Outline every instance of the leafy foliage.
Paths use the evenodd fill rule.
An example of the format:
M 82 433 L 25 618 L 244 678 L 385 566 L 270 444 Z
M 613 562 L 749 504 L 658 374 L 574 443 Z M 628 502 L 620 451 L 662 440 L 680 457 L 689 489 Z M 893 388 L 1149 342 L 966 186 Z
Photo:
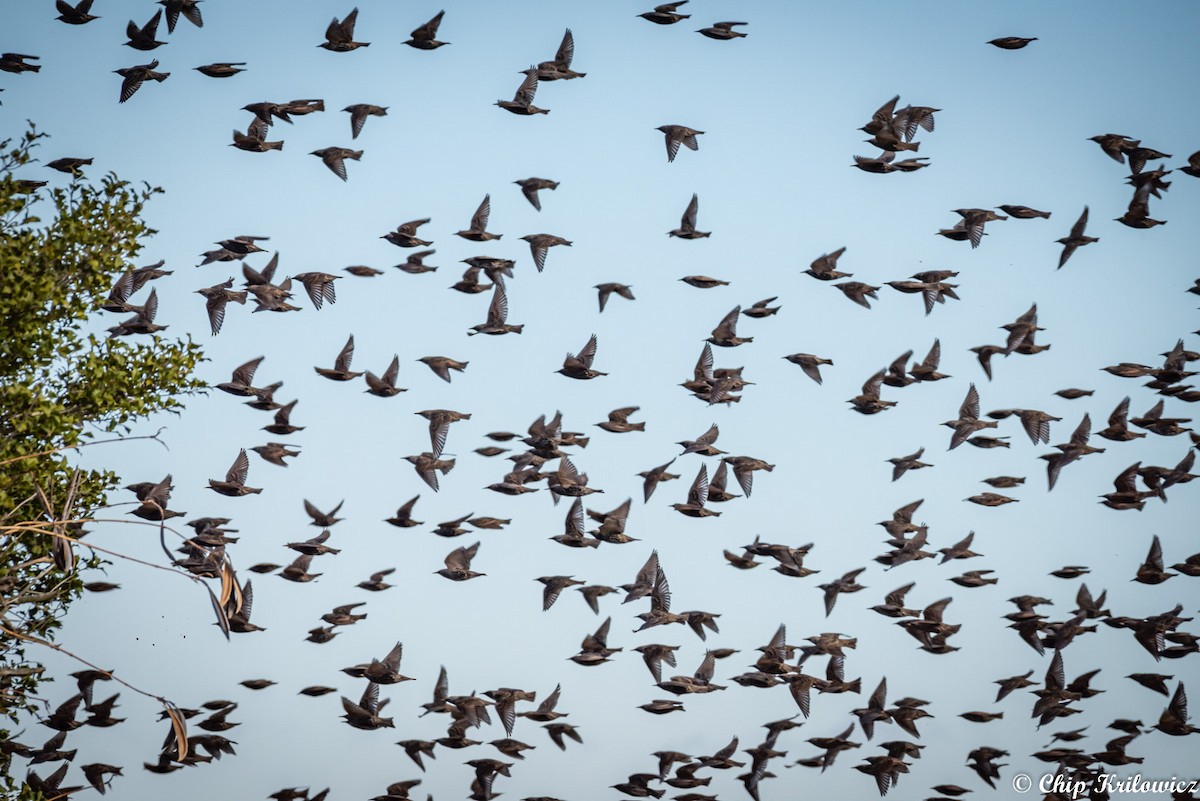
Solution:
M 203 354 L 193 341 L 142 336 L 135 342 L 95 335 L 97 311 L 115 280 L 131 268 L 145 238 L 155 233 L 140 217 L 147 201 L 160 190 L 147 186 L 137 188 L 109 173 L 97 186 L 77 176 L 64 188 L 45 189 L 14 177 L 14 172 L 35 161 L 33 153 L 43 135 L 33 125 L 19 138 L 0 142 L 0 331 L 4 332 L 0 347 L 0 625 L 23 635 L 52 639 L 66 608 L 83 591 L 80 571 L 98 560 L 75 562 L 70 548 L 60 541 L 57 555 L 51 530 L 81 537 L 80 527 L 65 522 L 87 518 L 104 505 L 116 478 L 111 472 L 73 470 L 66 453 L 104 433 L 127 433 L 133 424 L 156 412 L 181 410 L 186 397 L 204 390 L 193 374 Z M 13 721 L 21 710 L 30 710 L 42 669 L 26 655 L 23 642 L 0 633 L 0 713 Z

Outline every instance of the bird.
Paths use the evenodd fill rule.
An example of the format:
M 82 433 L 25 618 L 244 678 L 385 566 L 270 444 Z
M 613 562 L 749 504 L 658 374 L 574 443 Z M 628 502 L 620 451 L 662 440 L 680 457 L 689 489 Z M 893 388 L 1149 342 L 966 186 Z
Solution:
M 387 107 L 369 104 L 354 104 L 346 107 L 342 110 L 351 115 L 351 124 L 352 138 L 356 140 L 362 131 L 368 116 L 382 117 L 387 115 Z
M 826 618 L 831 613 L 836 603 L 839 594 L 857 592 L 867 587 L 857 584 L 856 578 L 867 568 L 863 567 L 847 572 L 840 578 L 825 584 L 818 585 L 824 592 Z M 868 732 L 868 740 L 870 736 Z
M 414 497 L 398 508 L 394 516 L 384 520 L 394 526 L 402 528 L 409 528 L 424 524 L 420 521 L 415 521 L 412 517 L 412 510 L 420 496 L 419 495 Z
M 29 62 L 40 60 L 39 56 L 8 52 L 4 53 L 0 53 L 0 70 L 11 73 L 18 74 L 26 72 L 38 73 L 41 69 L 41 65 Z
M 386 234 L 380 237 L 401 248 L 425 247 L 434 243 L 416 237 L 417 229 L 430 222 L 429 218 L 405 222 L 400 225 L 392 232 Z
M 722 347 L 733 347 L 753 341 L 753 337 L 739 337 L 736 332 L 737 322 L 742 310 L 738 305 L 724 317 L 706 341 L 714 345 Z
M 491 210 L 490 203 L 490 194 L 484 196 L 484 198 L 472 217 L 468 229 L 459 231 L 455 234 L 470 241 L 481 242 L 501 239 L 502 235 L 494 234 L 486 231 Z
M 368 388 L 365 392 L 380 397 L 392 397 L 408 390 L 397 385 L 399 366 L 399 358 L 396 354 L 381 377 L 376 375 L 370 371 L 364 371 L 364 375 Z
M 325 35 L 326 41 L 317 46 L 332 52 L 349 52 L 359 48 L 369 46 L 370 43 L 354 41 L 354 32 L 358 14 L 358 8 L 356 7 L 340 21 L 335 16 L 326 29 Z
M 523 324 L 507 324 L 508 304 L 507 296 L 502 283 L 494 284 L 492 301 L 489 307 L 486 323 L 474 325 L 468 335 L 480 334 L 499 335 L 510 333 L 520 334 L 524 328 Z
M 228 302 L 234 302 L 242 305 L 246 303 L 247 291 L 232 291 L 233 279 L 232 277 L 223 283 L 195 291 L 206 298 L 206 309 L 210 324 L 212 335 L 217 335 L 222 328 L 225 316 L 225 308 Z
M 1001 205 L 997 207 L 1006 213 L 1009 217 L 1017 219 L 1033 219 L 1040 218 L 1049 219 L 1052 213 L 1045 211 L 1041 211 L 1022 205 Z
M 681 145 L 693 151 L 699 150 L 696 136 L 706 133 L 689 127 L 678 125 L 663 125 L 656 129 L 664 134 L 668 158 L 668 162 L 673 162 Z
M 628 418 L 640 409 L 636 406 L 618 408 L 609 412 L 607 421 L 595 425 L 605 430 L 614 433 L 626 433 L 636 431 L 645 431 L 645 422 L 630 423 Z
M 1176 575 L 1164 569 L 1161 541 L 1158 536 L 1154 535 L 1148 554 L 1144 562 L 1138 567 L 1134 581 L 1149 585 L 1157 585 Z
M 690 17 L 690 15 L 677 13 L 678 8 L 686 4 L 690 0 L 679 0 L 679 2 L 667 3 L 656 6 L 652 11 L 643 13 L 638 15 L 640 17 L 656 24 L 663 25 L 667 25 L 674 24 L 682 20 Z
M 431 249 L 408 254 L 405 262 L 394 266 L 399 269 L 410 274 L 418 274 L 432 272 L 436 272 L 438 268 L 435 266 L 425 264 L 424 259 L 432 255 L 438 251 Z
M 461 547 L 453 550 L 445 558 L 445 567 L 434 572 L 453 581 L 460 582 L 487 575 L 471 570 L 471 564 L 481 543 L 477 542 L 471 546 L 465 548 Z
M 247 479 L 249 467 L 249 462 L 246 450 L 242 448 L 227 473 L 225 479 L 221 481 L 210 479 L 208 482 L 209 488 L 223 495 L 234 497 L 239 497 L 251 494 L 258 494 L 262 492 L 261 488 L 248 487 L 245 483 Z
M 562 590 L 572 586 L 580 586 L 586 582 L 577 580 L 570 576 L 544 576 L 534 580 L 543 584 L 543 611 L 548 611 L 558 598 Z
M 231 77 L 246 70 L 241 68 L 246 66 L 247 62 L 216 62 L 194 68 L 194 69 L 209 77 L 218 78 L 226 78 Z
M 197 4 L 204 0 L 157 0 L 158 4 L 164 6 L 166 13 L 169 33 L 173 33 L 181 14 L 186 19 L 198 28 L 203 26 L 202 14 Z
M 807 376 L 820 385 L 824 382 L 819 369 L 821 365 L 833 365 L 833 360 L 805 353 L 797 353 L 782 357 L 800 367 Z
M 257 446 L 250 448 L 266 461 L 279 466 L 287 467 L 287 463 L 283 460 L 287 457 L 295 457 L 300 455 L 299 451 L 290 450 L 287 444 L 271 442 L 264 446 Z
M 514 114 L 525 116 L 531 116 L 539 114 L 548 114 L 550 110 L 537 107 L 533 103 L 537 90 L 539 81 L 537 69 L 532 67 L 522 72 L 526 77 L 518 88 L 512 101 L 497 100 L 495 105 Z
M 1026 38 L 1013 36 L 1007 36 L 989 40 L 987 43 L 1001 49 L 1010 50 L 1016 50 L 1024 48 L 1030 43 L 1037 40 L 1037 37 Z
M 57 19 L 67 24 L 76 25 L 82 25 L 100 18 L 90 13 L 93 0 L 80 0 L 73 6 L 63 0 L 56 0 L 56 8 L 59 13 Z
M 423 25 L 413 30 L 410 34 L 410 38 L 403 43 L 416 49 L 423 50 L 433 50 L 451 43 L 436 40 L 438 29 L 444 17 L 444 10 L 438 12 L 435 16 Z
M 969 386 L 967 394 L 959 408 L 959 418 L 942 424 L 954 430 L 949 448 L 950 451 L 956 448 L 977 432 L 986 428 L 998 428 L 998 423 L 993 421 L 980 419 L 980 404 L 978 392 L 973 383 Z
M 128 40 L 125 45 L 141 51 L 149 51 L 168 43 L 155 40 L 157 29 L 162 17 L 162 11 L 160 8 L 146 24 L 140 27 L 132 20 L 128 22 L 126 31 Z
M 678 280 L 680 280 L 696 288 L 708 289 L 720 286 L 728 286 L 730 282 L 706 276 L 687 276 Z
M 368 682 L 368 686 L 357 704 L 343 696 L 341 700 L 345 713 L 343 717 L 349 725 L 359 729 L 372 730 L 383 728 L 394 728 L 394 722 L 392 718 L 384 718 L 379 714 L 388 701 L 379 702 L 379 689 L 380 685 L 374 682 Z
M 865 308 L 870 309 L 871 307 L 868 298 L 877 299 L 877 292 L 880 287 L 870 285 L 862 282 L 852 281 L 833 285 L 840 290 L 848 299 Z
M 364 151 L 338 147 L 327 147 L 310 152 L 310 155 L 318 156 L 329 169 L 342 180 L 346 181 L 348 177 L 345 163 L 347 159 L 359 161 Z
M 373 659 L 369 662 L 342 669 L 342 672 L 356 678 L 365 678 L 372 682 L 382 685 L 389 685 L 414 680 L 399 673 L 399 669 L 403 654 L 403 643 L 397 642 L 382 659 Z M 362 604 L 357 604 L 342 608 L 346 609 Z M 354 615 L 356 618 L 365 616 Z
M 671 505 L 676 511 L 690 517 L 711 517 L 720 516 L 721 512 L 716 512 L 705 508 L 708 499 L 709 489 L 708 475 L 706 466 L 702 464 L 688 494 L 687 502 L 682 504 L 677 503 Z
M 334 283 L 339 277 L 328 273 L 320 272 L 304 272 L 290 277 L 301 282 L 305 289 L 315 309 L 320 310 L 325 302 L 336 303 L 336 292 Z
M 1140 140 L 1136 140 L 1124 135 L 1110 133 L 1089 137 L 1089 140 L 1097 143 L 1105 154 L 1119 163 L 1125 164 L 1125 158 L 1124 154 L 1140 145 Z
M 355 346 L 353 335 L 350 335 L 346 343 L 336 358 L 332 368 L 313 367 L 316 373 L 331 380 L 338 381 L 349 381 L 362 375 L 363 373 L 351 371 L 350 366 L 353 358 Z
M 734 26 L 743 26 L 749 24 L 744 22 L 718 22 L 709 27 L 696 31 L 708 38 L 719 40 L 728 40 L 747 37 L 746 33 L 733 30 Z
M 865 415 L 873 415 L 896 405 L 896 401 L 886 401 L 881 399 L 880 392 L 885 375 L 885 370 L 880 370 L 864 383 L 861 394 L 847 401 L 852 404 L 853 410 Z
M 933 465 L 919 461 L 924 452 L 925 448 L 921 448 L 912 454 L 902 457 L 892 458 L 888 460 L 893 466 L 892 477 L 892 482 L 896 481 L 901 477 L 909 470 L 919 469 L 927 467 L 932 467 Z
M 439 455 L 427 451 L 417 455 L 403 457 L 412 464 L 419 477 L 436 492 L 439 491 L 439 481 L 437 476 L 439 472 L 443 475 L 447 474 L 455 467 L 456 459 L 441 459 Z
M 577 72 L 571 69 L 574 53 L 574 37 L 570 28 L 566 30 L 553 60 L 542 62 L 537 65 L 538 79 L 544 81 L 567 80 L 585 77 L 586 73 Z
M 569 353 L 564 360 L 562 368 L 556 372 L 573 379 L 582 380 L 589 380 L 608 374 L 591 368 L 597 351 L 597 338 L 594 333 L 577 355 Z
M 1088 209 L 1086 205 L 1081 215 L 1073 225 L 1068 236 L 1056 241 L 1064 246 L 1058 264 L 1058 269 L 1062 268 L 1073 253 L 1079 247 L 1099 241 L 1098 238 L 1086 236 L 1084 232 L 1088 219 Z
M 269 141 L 265 138 L 269 127 L 256 117 L 249 125 L 245 134 L 234 128 L 233 133 L 233 140 L 231 145 L 241 150 L 249 152 L 257 152 L 282 151 L 284 144 L 283 140 Z
M 636 300 L 631 290 L 631 286 L 613 282 L 595 285 L 593 288 L 598 291 L 599 311 L 603 312 L 610 296 L 614 293 L 628 300 Z
M 571 246 L 572 242 L 558 236 L 550 234 L 533 234 L 521 237 L 522 240 L 528 242 L 530 246 L 532 257 L 539 273 L 543 271 L 549 247 L 562 245 Z
M 696 230 L 696 225 L 698 209 L 698 195 L 694 193 L 681 219 L 680 227 L 668 232 L 668 236 L 684 239 L 696 239 L 709 237 L 712 232 L 704 232 Z
M 1189 718 L 1186 693 L 1183 682 L 1179 682 L 1168 706 L 1161 714 L 1158 722 L 1153 728 L 1172 736 L 1183 736 L 1200 732 L 1200 728 L 1187 724 Z
M 152 80 L 161 83 L 169 77 L 170 73 L 155 71 L 160 62 L 156 59 L 147 64 L 117 70 L 113 71 L 123 78 L 120 94 L 119 103 L 126 103 L 140 88 L 145 81 Z M 0 67 L 4 62 L 0 55 Z
M 276 410 L 273 423 L 268 426 L 264 426 L 262 430 L 279 435 L 288 435 L 297 431 L 304 430 L 304 426 L 295 426 L 290 423 L 290 415 L 295 406 L 298 401 L 294 400 L 289 403 Z
M 450 371 L 464 372 L 469 363 L 465 361 L 459 361 L 443 356 L 427 356 L 417 360 L 427 365 L 438 377 L 449 383 L 451 382 Z
M 323 512 L 305 498 L 303 502 L 305 514 L 311 519 L 309 525 L 324 529 L 332 527 L 344 518 L 337 517 L 345 501 L 341 501 L 328 512 Z
M 532 177 L 512 182 L 522 187 L 521 188 L 522 193 L 532 206 L 538 211 L 542 211 L 539 193 L 542 190 L 556 190 L 560 182 L 542 178 Z

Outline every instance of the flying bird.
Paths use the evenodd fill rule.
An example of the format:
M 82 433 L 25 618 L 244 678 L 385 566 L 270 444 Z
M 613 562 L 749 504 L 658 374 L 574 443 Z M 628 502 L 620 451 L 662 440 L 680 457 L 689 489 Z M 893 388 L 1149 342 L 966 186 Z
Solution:
M 443 19 L 445 10 L 439 12 L 425 24 L 413 30 L 410 34 L 410 38 L 403 43 L 409 46 L 421 50 L 433 50 L 450 43 L 437 40 L 438 29 Z
M 693 151 L 698 150 L 698 143 L 696 137 L 705 133 L 682 125 L 663 125 L 656 129 L 664 134 L 668 158 L 668 162 L 673 162 L 681 145 Z
M 124 103 L 130 99 L 147 80 L 152 80 L 161 83 L 169 77 L 170 73 L 155 71 L 160 62 L 156 59 L 148 64 L 138 65 L 113 71 L 123 78 L 120 95 L 119 102 Z
M 1088 209 L 1086 205 L 1081 215 L 1073 225 L 1068 236 L 1056 241 L 1064 246 L 1058 264 L 1058 269 L 1062 268 L 1077 248 L 1098 241 L 1098 238 L 1086 236 L 1084 232 L 1088 219 Z
M 329 169 L 343 181 L 347 180 L 347 172 L 345 164 L 346 159 L 360 161 L 364 151 L 338 147 L 328 147 L 311 152 L 310 155 L 318 156 Z
M 348 52 L 363 47 L 369 46 L 369 43 L 354 41 L 354 32 L 358 14 L 357 6 L 340 21 L 335 16 L 328 26 L 325 33 L 326 42 L 320 43 L 319 47 L 334 52 Z

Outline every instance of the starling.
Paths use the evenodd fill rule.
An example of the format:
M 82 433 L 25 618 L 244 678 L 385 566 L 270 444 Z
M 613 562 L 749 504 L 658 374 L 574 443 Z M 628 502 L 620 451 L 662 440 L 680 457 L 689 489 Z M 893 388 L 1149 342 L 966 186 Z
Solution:
M 163 73 L 155 71 L 159 64 L 159 60 L 154 60 L 148 64 L 115 70 L 115 74 L 120 74 L 123 78 L 119 102 L 124 103 L 134 95 L 146 80 L 153 80 L 160 83 L 168 78 L 171 73 Z M 3 66 L 3 60 L 0 56 L 0 66 Z
M 438 28 L 442 21 L 445 11 L 438 12 L 433 18 L 423 25 L 413 30 L 410 34 L 410 39 L 403 43 L 411 47 L 422 50 L 433 50 L 450 43 L 436 40 Z
M 347 171 L 344 163 L 346 159 L 359 161 L 364 152 L 360 150 L 356 151 L 351 149 L 338 147 L 328 147 L 311 152 L 310 155 L 318 156 L 329 169 L 343 181 L 347 181 Z
M 663 125 L 656 129 L 664 134 L 668 158 L 668 162 L 673 162 L 682 144 L 689 149 L 694 151 L 698 150 L 698 143 L 696 137 L 705 133 L 704 132 L 680 125 Z
M 245 70 L 240 68 L 245 66 L 246 62 L 216 62 L 210 64 L 194 68 L 196 70 L 209 77 L 218 78 L 224 78 L 231 77 Z
M 325 33 L 326 41 L 318 46 L 332 52 L 348 52 L 363 47 L 369 46 L 369 43 L 354 41 L 354 30 L 357 19 L 358 11 L 357 6 L 340 21 L 334 16 Z

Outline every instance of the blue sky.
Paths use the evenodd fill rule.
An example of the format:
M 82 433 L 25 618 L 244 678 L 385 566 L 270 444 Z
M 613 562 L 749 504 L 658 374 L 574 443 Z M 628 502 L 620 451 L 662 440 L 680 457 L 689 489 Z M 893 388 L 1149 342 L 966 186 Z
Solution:
M 828 630 L 859 637 L 846 669 L 869 690 L 886 674 L 891 695 L 931 699 L 924 754 L 893 794 L 917 799 L 941 782 L 985 789 L 964 764 L 969 749 L 986 744 L 1012 751 L 1002 777 L 1045 769 L 1030 757 L 1057 730 L 1090 726 L 1082 748 L 1101 750 L 1113 717 L 1155 721 L 1166 701 L 1122 676 L 1161 671 L 1200 688 L 1194 658 L 1158 665 L 1126 633 L 1103 626 L 1064 652 L 1068 678 L 1098 667 L 1103 691 L 1063 724 L 1035 731 L 1025 692 L 993 705 L 995 679 L 1048 666 L 1000 620 L 1018 593 L 1052 598 L 1051 619 L 1069 618 L 1078 584 L 1046 576 L 1064 564 L 1087 564 L 1115 614 L 1142 616 L 1200 604 L 1196 580 L 1181 576 L 1155 588 L 1129 582 L 1156 533 L 1170 565 L 1197 551 L 1194 483 L 1137 512 L 1113 512 L 1095 502 L 1129 463 L 1176 465 L 1187 439 L 1150 436 L 1069 465 L 1050 494 L 1039 455 L 1012 419 L 999 425 L 1011 449 L 946 451 L 949 421 L 974 381 L 984 409 L 1039 408 L 1059 417 L 1050 442 L 1064 442 L 1086 411 L 1097 430 L 1124 395 L 1141 414 L 1158 396 L 1099 368 L 1122 361 L 1156 364 L 1179 338 L 1196 350 L 1195 255 L 1200 182 L 1178 172 L 1151 215 L 1170 224 L 1142 232 L 1112 222 L 1129 202 L 1128 172 L 1086 138 L 1114 131 L 1170 154 L 1173 168 L 1199 147 L 1197 111 L 1180 88 L 1196 71 L 1196 8 L 1173 4 L 1162 19 L 1139 24 L 1114 3 L 876 4 L 689 3 L 690 20 L 664 28 L 636 18 L 650 4 L 450 3 L 438 37 L 453 44 L 427 53 L 400 44 L 442 6 L 361 2 L 356 38 L 372 45 L 345 55 L 318 49 L 326 24 L 353 7 L 323 2 L 203 3 L 204 28 L 181 21 L 165 47 L 143 54 L 121 46 L 126 19 L 146 22 L 156 5 L 96 0 L 97 21 L 79 28 L 59 24 L 48 1 L 0 9 L 0 49 L 41 55 L 42 73 L 0 76 L 6 136 L 33 120 L 50 135 L 38 157 L 94 156 L 93 179 L 108 171 L 166 189 L 146 210 L 154 229 L 139 265 L 163 259 L 175 273 L 159 282 L 160 322 L 205 343 L 204 379 L 217 384 L 242 362 L 263 354 L 260 381 L 283 381 L 303 455 L 284 470 L 251 457 L 250 482 L 264 493 L 234 500 L 204 490 L 242 448 L 266 443 L 269 417 L 220 392 L 192 401 L 183 416 L 146 421 L 171 447 L 143 442 L 86 451 L 82 462 L 115 467 L 128 482 L 175 476 L 173 506 L 195 516 L 231 516 L 243 539 L 229 550 L 236 566 L 290 561 L 283 543 L 314 535 L 301 504 L 346 502 L 317 582 L 300 586 L 256 575 L 254 620 L 269 631 L 222 641 L 200 591 L 181 578 L 118 562 L 108 570 L 122 591 L 84 598 L 69 618 L 62 641 L 134 683 L 190 707 L 220 696 L 239 701 L 238 757 L 163 778 L 142 771 L 162 736 L 153 703 L 123 692 L 121 729 L 72 733 L 81 760 L 127 765 L 118 792 L 200 799 L 224 792 L 262 798 L 283 786 L 333 786 L 332 798 L 368 797 L 418 772 L 393 741 L 442 736 L 445 718 L 415 719 L 443 664 L 456 694 L 509 685 L 548 694 L 555 685 L 586 743 L 562 753 L 528 720 L 513 735 L 538 747 L 495 788 L 513 797 L 599 795 L 631 773 L 654 769 L 654 749 L 710 755 L 738 734 L 744 747 L 758 743 L 760 724 L 796 713 L 787 691 L 740 688 L 684 700 L 687 713 L 653 718 L 635 707 L 659 696 L 633 647 L 648 642 L 679 644 L 679 674 L 697 667 L 706 647 L 683 627 L 631 633 L 643 605 L 604 599 L 597 619 L 570 590 L 543 614 L 536 576 L 562 574 L 611 585 L 628 582 L 656 548 L 680 609 L 722 614 L 712 646 L 740 649 L 716 671 L 727 684 L 785 622 L 792 642 Z M 561 408 L 565 428 L 593 435 L 573 460 L 604 493 L 589 508 L 610 509 L 632 495 L 631 544 L 577 552 L 551 543 L 567 510 L 543 491 L 514 499 L 486 491 L 509 463 L 473 454 L 491 430 L 519 431 Z M 239 275 L 237 263 L 195 267 L 214 241 L 242 234 L 269 236 L 283 273 L 337 273 L 337 304 L 279 316 L 230 307 L 222 334 L 211 338 L 198 289 Z M 684 475 L 642 505 L 639 472 L 664 463 L 716 421 L 720 448 L 777 465 L 716 519 L 692 520 L 672 512 L 704 459 L 681 456 L 671 468 Z M 850 168 L 853 154 L 875 155 L 858 128 L 891 96 L 938 108 L 936 130 L 918 136 L 929 169 L 875 176 Z M 715 352 L 717 366 L 744 366 L 749 385 L 738 405 L 708 407 L 682 390 L 708 333 L 731 308 L 778 295 L 779 315 L 738 324 L 754 343 Z M 326 683 L 357 699 L 362 687 L 338 669 L 383 655 L 397 639 L 405 643 L 403 672 L 419 680 L 384 689 L 397 729 L 364 733 L 341 724 L 338 696 L 296 697 L 301 686 Z M 928 269 L 956 269 L 959 296 L 924 316 L 920 300 L 884 287 L 870 312 L 802 272 L 816 256 L 846 246 L 839 268 L 874 286 Z M 887 572 L 870 560 L 885 549 L 877 522 L 917 497 L 935 549 L 975 532 L 979 560 L 939 566 L 928 560 Z M 959 653 L 935 657 L 867 608 L 910 580 L 914 606 L 949 595 Z M 471 255 L 516 258 L 508 322 L 526 324 L 521 336 L 465 337 L 485 317 L 489 298 L 447 291 Z M 867 377 L 910 347 L 920 357 L 940 337 L 946 381 L 883 391 L 896 408 L 864 418 L 846 405 Z M 810 791 L 841 798 L 874 792 L 870 778 L 850 769 L 878 749 L 866 742 L 824 774 L 774 763 L 763 801 Z M 227 146 L 249 103 L 322 97 L 327 110 L 270 129 L 284 151 L 252 155 Z M 565 28 L 573 29 L 580 80 L 542 84 L 535 102 L 552 113 L 527 119 L 502 112 L 528 65 L 552 58 Z M 472 413 L 451 428 L 447 449 L 459 462 L 434 495 L 401 457 L 428 448 L 426 422 L 413 413 L 433 407 Z M 316 376 L 311 366 L 329 366 L 350 333 L 357 339 L 354 368 L 381 372 L 397 353 L 404 394 L 386 401 Z M 805 580 L 730 569 L 720 555 L 754 539 L 813 547 Z M 1000 328 L 1037 302 L 1047 353 L 998 359 L 989 383 L 968 348 L 1004 340 Z M 991 222 L 979 249 L 933 235 L 958 220 L 950 209 L 1020 203 L 1053 212 L 1050 220 Z M 819 696 L 807 725 L 780 738 L 788 762 L 816 753 L 803 740 L 841 732 L 864 697 Z M 412 276 L 391 268 L 407 255 L 379 237 L 401 222 L 428 216 L 438 272 Z M 467 794 L 470 758 L 500 756 L 483 748 L 439 752 L 417 793 Z M 1131 745 L 1147 777 L 1187 772 L 1189 744 L 1152 732 Z M 302 641 L 324 611 L 362 599 L 370 617 L 323 646 Z M 621 655 L 594 669 L 565 661 L 609 613 Z M 92 542 L 140 557 L 162 559 L 149 530 L 98 524 Z M 479 539 L 481 580 L 453 585 L 434 575 L 447 551 Z M 1028 476 L 1017 503 L 991 510 L 962 502 L 994 475 Z M 435 523 L 469 513 L 514 519 L 509 529 L 447 540 L 429 534 Z M 172 76 L 118 105 L 119 69 L 154 59 Z M 843 598 L 826 621 L 817 584 L 867 564 L 864 592 Z M 595 333 L 602 379 L 579 383 L 553 373 Z M 1057 271 L 1059 244 L 1086 204 L 1098 238 Z M 454 237 L 489 192 L 497 243 L 477 244 Z M 330 145 L 364 150 L 343 184 L 308 152 Z M 659 125 L 699 128 L 700 147 L 667 164 Z M 546 232 L 572 239 L 537 274 L 521 235 Z M 593 427 L 613 408 L 635 404 L 647 432 L 613 435 Z M 562 182 L 536 212 L 511 182 L 533 175 Z M 819 387 L 781 357 L 799 351 L 834 359 Z M 694 192 L 706 240 L 667 238 Z M 934 466 L 891 483 L 889 459 L 923 447 Z M 694 30 L 728 17 L 747 21 L 745 40 L 713 42 Z M 447 385 L 414 360 L 431 354 L 471 362 Z M 416 493 L 421 527 L 401 531 L 379 522 Z M 995 569 L 999 586 L 965 590 L 945 580 L 967 569 Z M 593 285 L 611 280 L 632 285 L 637 301 L 613 298 L 599 315 Z M 346 105 L 389 106 L 351 141 Z M 246 73 L 216 81 L 191 69 L 213 61 L 248 61 Z M 382 567 L 397 567 L 391 591 L 370 595 L 353 586 Z M 1024 51 L 999 51 L 986 41 L 1008 34 L 1039 37 Z M 677 280 L 699 273 L 731 284 L 700 291 Z M 1006 713 L 983 726 L 956 717 L 975 708 Z M 733 775 L 718 774 L 708 791 L 740 797 Z M 262 675 L 280 685 L 252 694 L 236 682 Z M 340 272 L 355 263 L 387 271 L 370 280 Z M 1052 394 L 1070 386 L 1096 391 L 1076 402 Z M 1188 404 L 1168 399 L 1167 415 L 1190 417 Z M 72 692 L 63 682 L 46 688 L 53 703 Z M 66 178 L 32 165 L 20 177 Z M 497 725 L 471 736 L 484 741 L 504 736 Z

